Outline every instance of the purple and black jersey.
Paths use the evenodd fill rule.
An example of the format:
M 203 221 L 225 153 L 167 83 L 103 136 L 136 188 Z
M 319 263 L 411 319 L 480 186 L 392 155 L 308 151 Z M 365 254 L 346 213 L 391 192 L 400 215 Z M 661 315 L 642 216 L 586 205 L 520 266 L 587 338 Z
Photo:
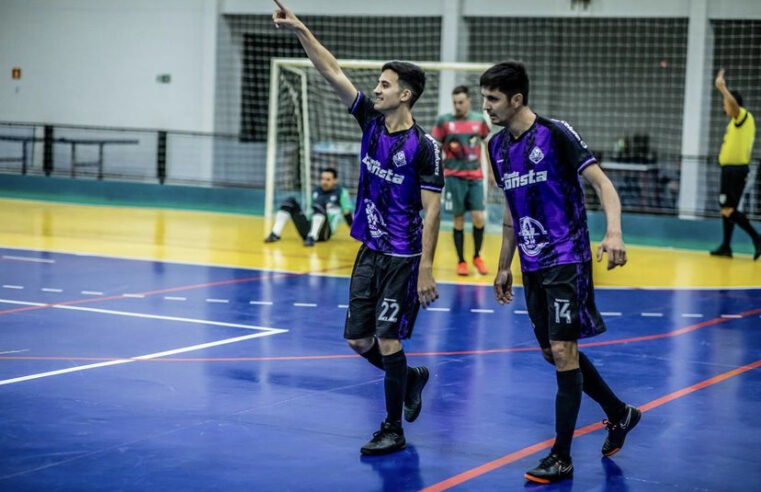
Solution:
M 350 235 L 377 252 L 398 256 L 416 256 L 422 253 L 422 219 L 420 215 L 422 208 L 421 189 L 441 193 L 444 183 L 440 150 L 435 140 L 416 124 L 408 130 L 391 133 L 386 130 L 384 117 L 373 108 L 373 102 L 359 91 L 357 97 L 349 111 L 357 120 L 363 132 L 360 158 L 361 166 L 355 215 Z
M 596 163 L 596 159 L 573 128 L 564 121 L 550 120 L 538 116 L 533 125 L 517 139 L 513 138 L 506 127 L 489 141 L 489 152 L 495 177 L 499 186 L 503 189 L 514 222 L 516 241 L 520 254 L 522 271 L 535 271 L 563 264 L 581 263 L 591 260 L 591 254 L 583 190 L 579 175 L 588 166 Z

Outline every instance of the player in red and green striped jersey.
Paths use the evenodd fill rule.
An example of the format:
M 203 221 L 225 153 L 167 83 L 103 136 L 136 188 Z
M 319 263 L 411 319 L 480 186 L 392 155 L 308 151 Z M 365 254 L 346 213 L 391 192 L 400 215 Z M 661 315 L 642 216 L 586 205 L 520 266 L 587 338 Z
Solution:
M 459 85 L 452 91 L 453 113 L 440 115 L 432 132 L 433 137 L 441 143 L 444 154 L 445 180 L 445 209 L 453 214 L 453 235 L 458 258 L 457 275 L 468 275 L 468 267 L 464 257 L 463 242 L 465 219 L 465 212 L 469 211 L 473 224 L 474 249 L 473 263 L 479 273 L 483 275 L 489 273 L 480 255 L 485 225 L 484 214 L 483 175 L 481 167 L 481 146 L 483 139 L 489 134 L 489 127 L 482 113 L 471 111 L 471 100 L 467 86 Z

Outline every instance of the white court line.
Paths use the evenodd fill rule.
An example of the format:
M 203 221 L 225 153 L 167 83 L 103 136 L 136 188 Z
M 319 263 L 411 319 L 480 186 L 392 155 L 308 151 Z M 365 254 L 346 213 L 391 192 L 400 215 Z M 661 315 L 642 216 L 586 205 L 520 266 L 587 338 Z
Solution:
M 19 301 L 3 299 L 0 299 L 0 303 L 13 304 L 23 305 L 34 306 L 46 306 L 49 304 L 43 303 L 33 302 L 23 301 Z
M 225 299 L 219 299 L 207 298 L 206 301 L 208 303 L 229 303 L 229 300 Z
M 8 255 L 3 255 L 2 257 L 3 259 L 21 261 L 31 262 L 44 263 L 55 263 L 55 260 L 49 259 L 43 259 L 27 257 L 16 256 Z
M 271 305 L 274 303 L 271 301 L 250 301 L 249 304 L 254 305 Z
M 695 313 L 684 313 L 683 312 L 682 317 L 689 318 L 702 318 L 703 316 L 703 314 Z
M 20 349 L 22 350 L 18 350 L 4 351 L 0 352 L 0 355 L 11 354 L 18 353 L 27 352 L 30 350 L 28 349 Z
M 347 309 L 348 307 L 348 305 L 344 304 L 339 304 L 337 307 L 340 309 Z
M 643 312 L 642 311 L 641 316 L 646 317 L 663 317 L 663 313 L 647 312 Z
M 723 318 L 734 319 L 738 319 L 742 318 L 742 316 L 737 314 L 721 314 L 720 317 Z
M 138 356 L 128 359 L 123 359 L 79 366 L 58 370 L 28 375 L 11 379 L 0 380 L 0 385 L 7 385 L 31 380 L 104 367 L 164 357 L 177 354 L 200 350 L 212 347 L 229 344 L 256 338 L 263 337 L 285 332 L 286 330 L 267 328 L 268 331 L 237 337 L 191 346 L 150 354 Z
M 104 295 L 104 293 L 99 291 L 81 291 L 81 294 L 85 295 L 89 295 L 100 296 Z
M 14 304 L 34 306 L 47 306 L 52 308 L 108 314 L 123 316 L 174 321 L 189 323 L 238 328 L 253 330 L 282 332 L 286 332 L 287 330 L 256 326 L 198 319 L 176 317 L 142 313 L 119 311 L 79 306 L 40 303 L 35 302 L 0 299 L 0 303 Z
M 167 296 L 164 297 L 165 300 L 178 301 L 185 301 L 188 299 L 185 297 Z
M 441 312 L 449 312 L 450 310 L 450 308 L 433 307 L 424 308 L 428 311 Z
M 50 292 L 59 293 L 63 292 L 63 289 L 53 288 L 41 288 L 41 291 L 46 292 Z
M 317 304 L 311 303 L 300 303 L 297 302 L 293 303 L 294 308 L 295 307 L 317 307 Z
M 123 294 L 122 297 L 129 298 L 143 298 L 146 296 L 142 294 L 134 294 L 126 293 L 128 294 Z
M 22 286 L 14 285 L 10 285 L 4 284 L 6 285 L 2 285 L 3 288 L 8 289 L 21 290 L 25 288 Z
M 515 310 L 514 313 L 517 314 L 528 314 L 528 311 L 526 310 Z
M 136 257 L 127 255 L 114 255 L 86 253 L 62 249 L 53 249 L 47 248 L 43 249 L 29 247 L 21 248 L 5 244 L 0 244 L 1 248 L 23 252 L 32 251 L 46 253 L 52 253 L 89 258 L 102 258 L 143 262 L 159 262 L 169 264 L 226 268 L 254 272 L 264 272 L 293 275 L 297 276 L 306 274 L 302 271 L 294 270 L 252 267 L 235 264 L 198 262 Z M 692 290 L 761 290 L 760 286 L 756 285 L 740 286 L 726 286 L 722 285 L 710 286 L 610 286 L 596 285 L 595 288 L 601 290 L 667 290 L 671 291 Z M 437 281 L 441 284 L 452 285 L 469 285 L 479 287 L 490 288 L 490 284 L 458 280 L 456 281 Z M 309 276 L 318 276 L 336 278 L 350 278 L 350 274 L 338 274 L 319 272 L 309 272 Z M 660 248 L 640 245 L 637 247 L 653 249 L 666 249 L 679 252 L 695 253 L 695 250 L 675 248 Z M 519 288 L 524 288 L 519 285 L 514 285 Z
M 240 324 L 205 320 L 199 319 L 186 318 L 140 313 L 128 312 L 86 307 L 66 305 L 59 305 L 55 304 L 50 307 L 61 309 L 82 311 L 116 315 L 123 316 L 174 321 L 190 323 L 210 325 L 255 330 L 271 331 L 272 330 L 283 332 L 288 330 L 282 330 L 271 328 Z
M 600 314 L 603 316 L 622 316 L 622 313 L 620 312 L 601 312 Z
M 470 312 L 475 313 L 483 313 L 487 314 L 494 313 L 494 310 L 492 309 L 470 309 Z

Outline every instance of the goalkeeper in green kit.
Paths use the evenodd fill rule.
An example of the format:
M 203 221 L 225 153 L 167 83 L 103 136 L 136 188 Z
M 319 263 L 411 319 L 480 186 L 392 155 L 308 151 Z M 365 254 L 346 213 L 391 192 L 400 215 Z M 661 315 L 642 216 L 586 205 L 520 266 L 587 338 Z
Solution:
M 268 243 L 280 241 L 283 229 L 289 220 L 293 220 L 295 226 L 303 240 L 305 246 L 313 246 L 318 241 L 327 241 L 335 231 L 342 217 L 350 227 L 353 217 L 353 205 L 345 188 L 337 184 L 337 169 L 328 167 L 321 170 L 320 185 L 314 188 L 311 199 L 312 200 L 310 217 L 305 214 L 300 205 L 294 198 L 288 198 L 282 204 L 275 217 L 275 224 L 270 234 L 264 241 Z

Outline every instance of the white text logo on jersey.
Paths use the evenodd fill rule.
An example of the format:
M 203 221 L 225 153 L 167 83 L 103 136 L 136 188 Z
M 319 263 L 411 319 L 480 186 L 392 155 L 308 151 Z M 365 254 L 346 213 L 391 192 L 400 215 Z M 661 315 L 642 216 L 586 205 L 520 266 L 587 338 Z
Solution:
M 528 185 L 547 181 L 547 171 L 540 171 L 536 172 L 532 170 L 525 174 L 520 174 L 516 171 L 511 173 L 505 173 L 502 177 L 504 185 L 504 189 L 507 190 L 523 187 Z
M 396 174 L 390 169 L 383 169 L 380 164 L 380 162 L 372 158 L 368 155 L 365 155 L 362 161 L 365 165 L 368 171 L 378 177 L 395 184 L 401 184 L 404 180 L 404 175 Z

